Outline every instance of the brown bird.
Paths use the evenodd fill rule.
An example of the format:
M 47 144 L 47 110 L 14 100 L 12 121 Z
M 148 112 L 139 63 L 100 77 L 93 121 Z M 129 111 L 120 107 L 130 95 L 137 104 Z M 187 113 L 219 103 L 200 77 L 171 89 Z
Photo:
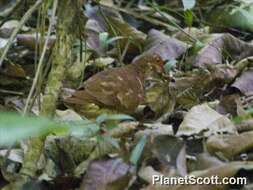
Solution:
M 160 77 L 164 72 L 162 59 L 157 55 L 144 55 L 138 57 L 130 64 L 117 68 L 112 68 L 98 73 L 94 75 L 86 81 L 85 81 L 84 85 L 80 88 L 68 98 L 64 100 L 65 105 L 66 105 L 82 115 L 88 118 L 93 118 L 97 116 L 102 113 L 121 113 L 132 114 L 140 104 L 144 102 L 145 94 L 145 90 L 144 83 L 145 79 L 152 77 Z

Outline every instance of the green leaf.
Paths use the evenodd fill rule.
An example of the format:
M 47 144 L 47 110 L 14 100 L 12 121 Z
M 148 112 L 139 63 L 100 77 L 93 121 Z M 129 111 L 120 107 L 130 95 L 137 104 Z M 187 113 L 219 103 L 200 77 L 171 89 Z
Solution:
M 140 158 L 144 149 L 147 139 L 147 137 L 146 136 L 142 136 L 138 143 L 135 147 L 131 154 L 130 161 L 132 164 L 137 165 L 138 161 Z
M 40 135 L 41 136 L 50 133 L 64 133 L 68 132 L 69 129 L 68 129 L 67 125 L 57 123 L 52 121 L 45 118 L 31 117 L 23 117 L 20 115 L 15 114 L 11 113 L 0 113 L 0 145 L 9 145 L 15 143 L 15 142 L 29 137 L 34 136 Z
M 103 123 L 107 121 L 115 121 L 130 120 L 135 120 L 134 118 L 128 115 L 122 114 L 115 114 L 111 115 L 105 114 L 103 114 L 101 115 L 96 118 L 96 122 L 99 124 Z
M 190 27 L 191 27 L 193 23 L 193 12 L 191 10 L 187 9 L 184 13 L 184 18 L 185 22 L 189 28 Z
M 88 137 L 86 138 L 96 135 L 100 128 L 97 124 L 88 120 L 85 120 L 77 122 L 68 122 L 62 123 L 50 120 L 46 118 L 26 116 L 24 117 L 20 115 L 12 113 L 0 113 L 0 145 L 10 145 L 18 141 L 34 136 L 43 136 L 52 133 L 59 135 L 67 135 L 69 134 L 77 136 Z
M 103 32 L 99 34 L 99 39 L 100 45 L 103 49 L 107 49 L 109 44 L 108 45 L 109 34 L 107 32 Z
M 178 60 L 172 59 L 168 61 L 167 61 L 165 65 L 164 66 L 165 72 L 168 73 L 169 73 L 170 70 L 176 65 L 177 61 Z
M 190 9 L 191 9 L 195 6 L 196 2 L 195 0 L 182 0 L 183 5 L 185 10 Z
M 190 51 L 192 53 L 190 54 L 194 54 L 193 55 L 198 53 L 204 46 L 205 48 L 205 44 L 198 40 L 199 41 L 196 41 Z
M 116 41 L 123 39 L 124 39 L 126 38 L 121 36 L 118 36 L 110 38 L 107 40 L 107 44 L 111 44 Z
M 85 119 L 87 120 L 75 121 L 69 121 L 65 123 L 69 126 L 69 130 L 71 134 L 72 135 L 77 137 L 88 138 L 95 136 L 100 129 L 100 127 L 96 122 L 92 122 L 92 121 Z
M 245 31 L 253 32 L 253 21 L 252 23 L 253 17 L 253 7 L 252 5 L 246 6 L 248 5 L 242 2 L 241 6 L 231 6 L 226 4 L 223 6 L 218 7 L 211 12 L 208 16 L 209 16 L 208 21 L 212 23 L 213 26 L 220 26 L 230 28 L 236 28 Z
M 245 114 L 240 115 L 233 118 L 232 120 L 235 124 L 239 124 L 244 121 L 251 119 L 252 119 L 253 112 L 253 108 L 251 108 L 246 110 L 245 109 Z

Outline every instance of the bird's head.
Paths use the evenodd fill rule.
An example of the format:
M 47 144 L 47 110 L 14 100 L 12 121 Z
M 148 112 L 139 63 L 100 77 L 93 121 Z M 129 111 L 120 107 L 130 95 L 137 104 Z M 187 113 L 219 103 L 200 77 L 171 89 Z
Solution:
M 138 70 L 144 74 L 144 77 L 150 77 L 160 75 L 160 76 L 164 74 L 165 74 L 164 66 L 164 62 L 160 56 L 155 54 L 153 55 L 144 55 L 146 54 L 139 56 L 134 59 L 132 63 L 133 64 L 138 68 Z

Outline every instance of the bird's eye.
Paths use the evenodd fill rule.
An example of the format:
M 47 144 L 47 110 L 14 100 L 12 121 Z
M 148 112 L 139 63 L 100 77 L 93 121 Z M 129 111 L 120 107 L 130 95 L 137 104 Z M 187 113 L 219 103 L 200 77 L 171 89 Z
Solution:
M 153 84 L 151 80 L 145 80 L 144 83 L 145 88 L 149 88 L 153 87 Z

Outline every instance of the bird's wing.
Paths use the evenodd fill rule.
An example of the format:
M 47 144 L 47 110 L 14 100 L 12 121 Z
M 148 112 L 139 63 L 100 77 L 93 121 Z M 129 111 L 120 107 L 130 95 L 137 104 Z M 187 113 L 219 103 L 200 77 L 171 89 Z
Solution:
M 130 70 L 126 68 L 113 68 L 115 69 L 110 69 L 99 73 L 87 80 L 84 86 L 86 92 L 95 98 L 99 102 L 107 106 L 114 107 L 117 109 L 122 110 L 128 112 L 134 111 L 134 110 L 140 103 L 144 96 L 144 91 L 142 82 L 133 70 Z

